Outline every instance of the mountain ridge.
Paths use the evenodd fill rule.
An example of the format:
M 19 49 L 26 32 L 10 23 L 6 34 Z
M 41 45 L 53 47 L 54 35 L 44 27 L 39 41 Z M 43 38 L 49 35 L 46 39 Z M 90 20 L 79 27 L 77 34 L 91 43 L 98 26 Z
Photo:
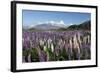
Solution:
M 58 26 L 57 24 L 47 23 L 49 24 L 45 23 L 41 24 L 31 27 L 32 28 L 27 27 L 28 29 L 26 30 L 81 30 L 79 29 L 86 30 L 90 30 L 91 28 L 91 24 L 90 20 L 86 20 L 88 21 L 85 21 L 77 25 L 75 24 L 68 26 L 64 26 L 61 24 L 63 26 Z M 59 25 L 60 25 L 60 24 L 59 23 Z

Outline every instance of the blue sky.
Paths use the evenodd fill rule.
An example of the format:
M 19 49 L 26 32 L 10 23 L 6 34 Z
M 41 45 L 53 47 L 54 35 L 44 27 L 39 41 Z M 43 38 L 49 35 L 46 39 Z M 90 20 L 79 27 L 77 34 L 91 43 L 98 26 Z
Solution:
M 43 11 L 29 10 L 23 10 L 22 16 L 23 14 L 22 18 L 23 16 L 23 25 L 28 26 L 40 23 L 40 22 L 45 23 L 43 22 L 51 21 L 58 22 L 63 21 L 65 25 L 74 24 L 78 24 L 84 21 L 92 19 L 91 18 L 91 14 L 90 13 L 86 13 L 72 12 L 62 12 L 48 11 Z

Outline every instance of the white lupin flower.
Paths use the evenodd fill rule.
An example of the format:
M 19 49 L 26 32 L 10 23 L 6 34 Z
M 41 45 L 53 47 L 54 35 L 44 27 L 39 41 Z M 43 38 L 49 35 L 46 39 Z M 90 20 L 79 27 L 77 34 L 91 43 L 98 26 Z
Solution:
M 28 57 L 28 62 L 31 62 L 31 54 L 29 54 Z
M 44 41 L 40 39 L 39 43 L 40 41 L 40 45 L 44 45 Z
M 65 44 L 65 39 L 63 42 L 64 46 Z
M 50 44 L 52 41 L 52 39 L 49 39 Z
M 78 42 L 77 44 L 77 48 L 79 55 L 80 53 L 80 48 Z
M 51 45 L 52 40 L 49 38 L 47 42 L 48 44 L 48 48 L 50 48 L 50 43 Z
M 69 41 L 70 49 L 72 54 L 72 47 L 73 49 L 72 45 L 73 47 L 72 38 L 70 38 Z
M 53 53 L 54 51 L 54 46 L 52 42 L 51 44 L 51 49 Z
M 78 33 L 78 39 L 80 46 L 82 43 L 80 36 L 80 33 Z
M 49 44 L 48 42 L 47 47 L 50 48 L 50 43 Z
M 33 45 L 31 40 L 30 39 L 30 43 L 31 49 Z
M 44 37 L 44 42 L 46 42 L 46 39 Z
M 74 37 L 74 50 L 75 48 L 78 52 L 79 53 L 80 53 L 80 49 L 79 44 L 77 41 L 76 34 Z
M 62 39 L 60 39 L 58 43 L 58 45 L 61 45 L 62 41 Z
M 87 39 L 88 37 L 88 43 L 90 43 L 90 36 L 88 34 Z
M 75 34 L 73 39 L 74 43 L 74 48 L 78 48 L 77 47 L 76 43 L 77 45 L 77 39 Z
M 82 42 L 80 33 L 78 33 L 78 40 L 79 44 L 78 44 L 81 51 L 82 47 L 81 49 L 82 45 Z
M 83 42 L 86 44 L 87 37 L 85 37 L 87 36 L 83 37 Z
M 43 50 L 46 52 L 47 47 L 45 46 L 43 46 Z
M 72 48 L 72 39 L 70 37 L 69 42 L 70 48 Z

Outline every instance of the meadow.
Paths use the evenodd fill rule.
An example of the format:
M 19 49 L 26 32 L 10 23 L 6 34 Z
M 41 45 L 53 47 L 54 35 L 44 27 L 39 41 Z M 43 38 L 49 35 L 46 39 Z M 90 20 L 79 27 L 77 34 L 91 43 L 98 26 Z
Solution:
M 61 61 L 78 60 L 84 60 L 91 59 L 91 32 L 88 30 L 69 30 L 67 31 L 23 31 L 22 41 L 23 45 L 22 48 L 23 46 L 23 52 L 22 57 L 23 57 L 22 61 L 25 62 L 40 62 L 57 61 Z

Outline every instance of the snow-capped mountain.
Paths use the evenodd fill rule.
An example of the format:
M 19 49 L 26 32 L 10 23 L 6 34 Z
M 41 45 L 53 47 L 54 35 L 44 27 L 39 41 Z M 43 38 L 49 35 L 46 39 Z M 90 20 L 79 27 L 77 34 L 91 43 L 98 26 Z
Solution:
M 63 21 L 58 22 L 50 21 L 49 22 L 41 23 L 38 25 L 34 26 L 34 28 L 39 29 L 49 30 L 52 29 L 60 29 L 58 28 L 65 27 L 66 26 Z
M 23 29 L 27 29 L 28 31 L 28 29 L 35 30 L 53 30 L 63 28 L 67 29 L 65 28 L 67 28 L 71 25 L 74 25 L 72 24 L 71 24 L 67 25 L 69 24 L 66 25 L 63 20 L 59 21 L 52 21 L 40 22 L 32 24 L 28 26 L 24 26 L 23 24 Z
M 39 23 L 32 25 L 28 26 L 28 28 L 33 29 L 31 28 L 37 29 L 44 30 L 57 29 L 64 27 L 67 27 L 63 21 L 62 20 L 59 22 L 52 21 L 40 22 Z
M 53 24 L 53 25 L 49 23 L 47 24 L 42 24 L 34 26 L 35 29 L 39 29 L 46 30 L 55 29 L 59 29 L 60 27 Z

